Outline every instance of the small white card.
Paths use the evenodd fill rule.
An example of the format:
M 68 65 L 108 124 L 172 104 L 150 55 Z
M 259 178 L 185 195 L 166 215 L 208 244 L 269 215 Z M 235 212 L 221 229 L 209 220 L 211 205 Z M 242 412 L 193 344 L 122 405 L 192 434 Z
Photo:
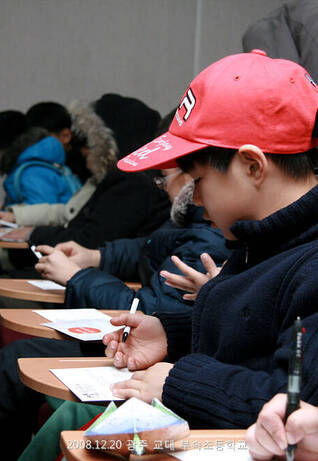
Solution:
M 0 226 L 8 227 L 13 228 L 18 228 L 18 225 L 16 223 L 10 222 L 0 219 Z
M 32 311 L 52 322 L 61 321 L 69 321 L 76 319 L 76 320 L 87 319 L 100 319 L 104 320 L 106 316 L 107 319 L 111 317 L 101 312 L 96 309 L 92 308 L 85 308 L 79 309 L 55 309 L 35 310 Z
M 48 280 L 29 280 L 28 283 L 44 290 L 65 290 L 65 287 L 52 281 Z
M 72 337 L 79 340 L 84 341 L 97 341 L 102 340 L 104 335 L 116 330 L 124 328 L 121 326 L 113 326 L 110 322 L 111 317 L 104 315 L 105 319 L 83 319 L 79 320 L 75 319 L 67 321 L 63 321 L 49 322 L 40 324 L 56 330 Z M 73 315 L 75 316 L 75 312 Z
M 118 369 L 112 366 L 107 366 L 103 367 L 74 368 L 64 369 L 50 369 L 51 372 L 61 381 L 83 402 L 123 400 L 113 395 L 109 386 L 114 383 L 130 379 L 133 373 L 126 368 Z

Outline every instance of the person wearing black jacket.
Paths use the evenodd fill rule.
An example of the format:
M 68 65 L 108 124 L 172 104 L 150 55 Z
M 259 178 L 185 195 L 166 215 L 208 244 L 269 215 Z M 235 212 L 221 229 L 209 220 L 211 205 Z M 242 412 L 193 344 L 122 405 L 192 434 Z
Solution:
M 97 248 L 107 240 L 113 240 L 119 238 L 130 238 L 143 236 L 158 228 L 169 216 L 170 204 L 167 194 L 154 186 L 152 179 L 152 175 L 147 173 L 141 173 L 130 175 L 121 171 L 114 167 L 99 184 L 92 196 L 75 217 L 66 227 L 60 226 L 39 226 L 35 228 L 27 227 L 11 231 L 6 237 L 27 240 L 30 244 L 48 244 L 53 246 L 61 242 L 72 240 L 89 248 Z M 119 147 L 118 159 L 122 157 L 131 150 L 149 140 L 155 136 L 158 124 L 161 119 L 158 112 L 150 108 L 137 99 L 123 97 L 119 95 L 110 94 L 104 96 L 91 105 L 107 126 L 113 130 L 113 135 Z M 26 268 L 25 257 L 21 258 L 21 250 L 12 250 L 9 255 L 14 266 L 18 268 Z M 28 259 L 28 265 L 33 266 L 36 261 L 32 254 Z M 16 271 L 10 275 L 19 277 L 24 276 L 22 271 Z
M 86 276 L 91 288 L 83 298 L 83 302 L 90 302 L 89 295 L 95 293 L 94 305 L 98 307 L 112 299 L 118 307 L 129 309 L 129 303 L 134 294 L 133 290 L 129 290 L 120 279 L 114 277 L 116 264 L 118 270 L 117 275 L 122 276 L 138 272 L 143 281 L 143 286 L 138 292 L 142 309 L 151 309 L 164 310 L 167 305 L 172 306 L 175 312 L 186 308 L 191 311 L 193 302 L 184 303 L 180 290 L 166 286 L 159 272 L 163 268 L 171 269 L 170 255 L 175 254 L 197 269 L 204 272 L 204 268 L 199 258 L 200 252 L 211 252 L 220 265 L 229 254 L 221 233 L 211 227 L 209 222 L 203 219 L 203 210 L 190 204 L 193 195 L 188 193 L 179 198 L 179 206 L 172 206 L 174 222 L 170 220 L 157 231 L 150 234 L 148 238 L 132 239 L 130 251 L 122 265 L 121 260 L 129 245 L 129 239 L 121 239 L 109 244 L 113 255 L 109 254 L 109 264 L 113 266 L 112 274 L 95 269 L 80 270 L 78 276 L 82 280 L 78 282 L 78 291 L 85 290 L 84 281 Z M 29 421 L 36 417 L 37 410 L 44 400 L 44 396 L 27 388 L 19 379 L 17 371 L 17 357 L 50 357 L 83 355 L 80 344 L 72 341 L 64 341 L 41 338 L 33 338 L 14 342 L 0 350 L 0 423 L 4 428 L 0 436 L 0 441 L 8 440 L 12 435 L 15 440 L 14 449 L 18 452 L 25 447 L 32 432 L 32 425 Z M 170 181 L 170 188 L 177 192 L 176 182 L 182 182 L 186 176 L 180 172 L 162 180 Z M 93 355 L 104 355 L 104 349 L 102 344 L 96 344 Z M 18 419 L 18 415 L 29 415 L 27 428 L 22 416 Z M 10 429 L 12 420 L 16 422 L 14 434 Z M 104 263 L 106 264 L 108 246 L 105 246 Z M 103 280 L 104 284 L 98 289 L 93 279 L 98 283 Z M 55 254 L 66 257 L 57 249 L 52 249 Z M 103 296 L 109 296 L 108 301 L 102 300 Z M 75 297 L 68 302 L 75 302 Z M 44 442 L 42 449 L 48 445 Z M 77 275 L 73 278 L 75 284 Z M 88 250 L 91 254 L 95 250 Z M 58 246 L 69 245 L 65 243 Z M 73 315 L 76 316 L 76 308 Z M 81 406 L 77 407 L 81 412 Z
M 165 284 L 165 279 L 161 275 L 162 270 L 177 271 L 170 256 L 175 255 L 196 270 L 204 273 L 204 268 L 199 255 L 205 252 L 211 253 L 216 264 L 220 266 L 230 254 L 221 232 L 211 227 L 209 222 L 203 218 L 203 208 L 192 205 L 193 181 L 181 188 L 173 202 L 172 218 L 159 228 L 146 237 L 131 239 L 119 239 L 107 242 L 97 250 L 88 250 L 73 242 L 68 242 L 52 247 L 41 245 L 37 247 L 44 257 L 35 266 L 44 277 L 67 286 L 65 298 L 65 307 L 82 308 L 93 306 L 109 306 L 113 309 L 129 309 L 134 297 L 139 297 L 139 310 L 149 314 L 155 311 L 163 311 L 168 305 L 170 311 L 177 312 L 187 307 L 192 310 L 193 302 L 184 302 L 183 292 Z M 167 190 L 172 200 L 172 194 L 176 191 L 176 187 L 188 176 L 178 171 L 163 177 L 168 183 Z M 143 286 L 137 292 L 125 285 L 124 280 L 140 280 Z

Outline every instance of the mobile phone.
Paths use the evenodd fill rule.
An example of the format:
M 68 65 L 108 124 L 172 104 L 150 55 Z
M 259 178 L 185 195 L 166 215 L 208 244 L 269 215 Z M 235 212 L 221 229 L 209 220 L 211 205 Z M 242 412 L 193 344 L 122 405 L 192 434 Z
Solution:
M 35 255 L 38 259 L 42 258 L 42 254 L 38 251 L 35 250 L 36 246 L 34 245 L 33 244 L 30 248 Z

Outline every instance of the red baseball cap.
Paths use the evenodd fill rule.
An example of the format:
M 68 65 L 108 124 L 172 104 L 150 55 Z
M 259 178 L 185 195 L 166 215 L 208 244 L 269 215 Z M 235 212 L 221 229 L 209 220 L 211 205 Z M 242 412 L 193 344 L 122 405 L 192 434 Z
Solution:
M 304 152 L 318 145 L 318 138 L 313 136 L 318 106 L 318 87 L 305 69 L 292 61 L 268 58 L 263 50 L 254 50 L 250 53 L 242 53 L 226 57 L 214 63 L 201 72 L 192 82 L 183 96 L 167 133 L 162 135 L 120 160 L 117 166 L 123 171 L 140 171 L 152 168 L 163 169 L 177 167 L 176 159 L 207 146 L 212 146 L 236 149 L 245 144 L 254 144 L 266 153 L 291 154 Z

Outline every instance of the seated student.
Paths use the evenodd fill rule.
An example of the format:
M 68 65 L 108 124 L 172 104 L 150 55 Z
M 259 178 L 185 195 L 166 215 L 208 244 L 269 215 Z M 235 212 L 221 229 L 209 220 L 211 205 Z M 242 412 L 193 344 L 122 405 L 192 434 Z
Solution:
M 105 335 L 106 355 L 113 358 L 116 366 L 137 370 L 129 381 L 113 384 L 112 391 L 123 399 L 134 396 L 149 402 L 155 396 L 188 421 L 191 428 L 245 428 L 254 422 L 263 404 L 287 385 L 289 350 L 294 341 L 293 322 L 300 315 L 305 328 L 302 397 L 314 405 L 318 403 L 318 371 L 316 364 L 318 349 L 318 316 L 316 306 L 318 291 L 316 276 L 318 265 L 318 188 L 313 169 L 313 162 L 317 154 L 314 148 L 318 143 L 316 120 L 318 105 L 318 90 L 304 69 L 291 61 L 269 59 L 259 50 L 252 53 L 233 55 L 216 62 L 199 74 L 190 85 L 181 101 L 168 132 L 119 162 L 119 167 L 131 170 L 150 168 L 172 168 L 177 164 L 195 180 L 194 201 L 204 207 L 211 222 L 220 229 L 235 249 L 220 273 L 201 288 L 192 312 L 168 312 L 156 313 L 152 316 L 124 314 L 111 320 L 114 325 L 132 327 L 126 343 L 120 342 L 121 332 Z
M 221 264 L 229 254 L 224 245 L 224 240 L 220 232 L 212 228 L 209 222 L 202 219 L 203 210 L 192 205 L 193 182 L 188 182 L 191 177 L 177 169 L 166 170 L 161 179 L 173 203 L 171 221 L 144 239 L 122 240 L 107 243 L 104 249 L 97 251 L 84 249 L 73 243 L 67 243 L 56 246 L 67 254 L 72 253 L 70 259 L 77 262 L 69 263 L 64 254 L 57 250 L 53 250 L 49 256 L 43 257 L 37 265 L 38 269 L 43 270 L 51 279 L 59 273 L 59 281 L 76 268 L 78 272 L 70 282 L 67 305 L 71 307 L 98 305 L 110 305 L 115 308 L 128 309 L 135 295 L 141 300 L 138 309 L 148 313 L 164 311 L 167 305 L 174 312 L 192 309 L 193 302 L 183 303 L 181 293 L 177 290 L 166 286 L 160 276 L 160 268 L 171 266 L 170 256 L 171 250 L 199 269 L 203 269 L 197 254 L 204 250 L 212 252 L 217 263 Z M 34 438 L 21 456 L 21 460 L 40 459 L 46 448 L 49 458 L 53 460 L 59 449 L 59 431 L 67 421 L 67 428 L 76 428 L 101 411 L 100 407 L 63 404 L 61 409 L 54 415 Z M 135 272 L 138 265 L 143 279 L 143 287 L 135 292 L 113 276 L 95 269 L 80 270 L 79 265 L 95 266 L 95 260 L 99 260 L 102 254 L 103 269 L 108 268 L 111 272 L 124 277 Z M 49 250 L 49 248 L 40 246 L 39 249 Z M 47 351 L 51 347 L 48 340 Z
M 142 173 L 131 175 L 121 171 L 116 168 L 110 170 L 97 187 L 94 193 L 74 218 L 68 222 L 66 227 L 57 225 L 30 227 L 14 230 L 6 235 L 6 237 L 28 240 L 31 245 L 47 244 L 54 246 L 61 242 L 72 240 L 79 244 L 93 249 L 97 248 L 107 240 L 112 240 L 120 238 L 132 238 L 149 234 L 152 230 L 156 229 L 169 217 L 170 205 L 167 195 L 155 187 L 149 175 Z M 138 100 L 131 98 L 121 98 L 122 104 L 118 104 L 116 108 L 116 123 L 112 124 L 111 116 L 108 124 L 106 118 L 102 118 L 107 127 L 111 128 L 118 146 L 140 146 L 145 139 L 153 139 L 160 119 L 159 113 Z M 146 131 L 138 130 L 144 119 L 148 119 L 144 127 Z M 118 159 L 128 152 L 118 151 Z M 127 126 L 130 127 L 131 138 L 128 137 Z M 125 135 L 125 142 L 117 142 Z M 20 264 L 15 260 L 16 268 Z M 33 258 L 32 264 L 36 263 Z M 94 111 L 98 114 L 93 105 Z
M 146 237 L 135 239 L 122 239 L 107 243 L 99 250 L 89 250 L 69 241 L 54 248 L 46 246 L 38 246 L 37 249 L 44 255 L 35 267 L 44 277 L 67 286 L 65 298 L 65 307 L 112 306 L 113 309 L 129 309 L 134 297 L 138 297 L 140 301 L 139 308 L 144 312 L 162 311 L 168 304 L 170 310 L 177 311 L 184 309 L 185 304 L 182 300 L 182 293 L 178 290 L 172 289 L 165 284 L 160 274 L 163 269 L 170 269 L 173 264 L 170 258 L 170 254 L 176 254 L 192 265 L 194 269 L 202 269 L 202 264 L 198 256 L 202 251 L 210 251 L 213 255 L 216 264 L 221 265 L 229 254 L 225 246 L 221 232 L 212 228 L 209 222 L 203 219 L 203 209 L 192 205 L 193 183 L 190 176 L 177 169 L 164 170 L 164 176 L 156 181 L 162 181 L 173 205 L 171 214 L 172 219 Z M 125 285 L 124 280 L 137 280 L 142 281 L 142 288 L 136 292 Z M 191 301 L 188 305 L 193 306 Z
M 26 115 L 26 130 L 19 135 L 6 149 L 2 150 L 0 160 L 0 172 L 7 175 L 4 184 L 6 193 L 5 206 L 16 203 L 25 203 L 29 204 L 46 202 L 51 203 L 65 203 L 81 186 L 80 182 L 65 165 L 65 153 L 64 148 L 71 140 L 71 118 L 67 110 L 58 103 L 49 102 L 36 104 L 30 108 Z
M 95 112 L 91 106 L 78 101 L 74 101 L 69 105 L 68 109 L 72 119 L 72 136 L 70 144 L 71 151 L 67 153 L 67 158 L 72 151 L 72 155 L 77 156 L 77 163 L 81 165 L 81 177 L 87 177 L 84 185 L 64 204 L 60 203 L 53 204 L 45 203 L 31 205 L 19 204 L 9 206 L 6 211 L 0 212 L 0 219 L 17 223 L 19 227 L 26 226 L 34 226 L 49 225 L 66 226 L 69 221 L 74 218 L 96 190 L 97 185 L 101 182 L 109 171 L 114 168 L 117 151 L 117 145 L 112 132 Z M 72 170 L 75 171 L 75 164 Z
M 142 310 L 164 310 L 168 304 L 175 311 L 191 307 L 192 303 L 188 302 L 186 307 L 182 304 L 181 294 L 176 290 L 165 286 L 159 275 L 160 267 L 170 266 L 169 251 L 174 251 L 187 261 L 193 263 L 196 268 L 202 269 L 197 255 L 203 251 L 212 251 L 220 265 L 230 252 L 224 247 L 224 240 L 219 231 L 211 228 L 210 223 L 202 219 L 202 210 L 189 204 L 190 195 L 188 186 L 179 194 L 180 189 L 190 178 L 179 170 L 178 174 L 171 174 L 161 179 L 165 184 L 171 196 L 178 195 L 172 208 L 175 219 L 182 219 L 184 228 L 178 227 L 171 222 L 151 234 L 149 238 L 132 240 L 130 249 L 128 239 L 116 241 L 106 245 L 106 249 L 111 249 L 112 254 L 103 253 L 105 266 L 108 257 L 111 258 L 111 266 L 129 271 L 128 263 L 133 261 L 134 270 L 139 257 L 144 279 L 148 278 L 148 282 L 137 292 Z M 40 357 L 65 355 L 76 356 L 82 355 L 78 344 L 71 341 L 56 341 L 48 339 L 37 338 L 29 340 L 16 341 L 0 351 L 0 423 L 10 428 L 10 421 L 17 418 L 17 412 L 34 416 L 40 404 L 43 400 L 43 396 L 26 388 L 20 381 L 17 373 L 16 360 L 20 357 Z M 85 294 L 85 302 L 94 297 L 93 291 L 97 293 L 94 302 L 95 306 L 110 304 L 115 307 L 129 309 L 131 300 L 135 292 L 126 287 L 119 279 L 95 269 L 85 269 L 76 276 L 82 281 L 78 283 L 84 293 L 84 287 L 80 283 L 85 281 L 86 276 L 92 285 Z M 25 430 L 25 439 L 21 439 L 20 447 L 23 449 L 32 430 L 31 424 L 27 433 L 21 418 L 21 425 L 15 425 L 15 439 L 20 430 Z M 101 252 L 83 249 L 83 254 L 87 253 L 98 256 Z M 61 252 L 56 251 L 47 258 L 59 256 L 66 258 Z M 69 245 L 75 252 L 82 249 L 75 245 Z M 1 432 L 0 437 L 11 437 L 7 432 Z M 98 288 L 95 279 L 99 283 L 103 282 L 102 287 Z M 69 247 L 67 243 L 59 246 Z M 129 256 L 124 255 L 129 251 Z M 103 353 L 103 347 L 99 353 Z M 16 442 L 15 447 L 19 449 Z
M 233 55 L 216 62 L 199 74 L 186 90 L 168 132 L 120 161 L 119 167 L 131 172 L 151 168 L 171 168 L 177 163 L 182 170 L 189 173 L 195 181 L 194 202 L 204 207 L 212 225 L 217 226 L 235 249 L 220 273 L 201 288 L 191 315 L 188 311 L 173 313 L 168 311 L 142 316 L 125 314 L 112 320 L 113 325 L 131 325 L 131 331 L 126 343 L 119 342 L 119 332 L 105 335 L 106 355 L 115 358 L 115 366 L 137 370 L 131 379 L 114 385 L 112 390 L 120 398 L 137 397 L 149 402 L 155 396 L 188 421 L 192 428 L 244 428 L 254 422 L 263 404 L 278 392 L 287 388 L 289 348 L 293 342 L 293 322 L 297 316 L 301 316 L 305 329 L 302 398 L 313 404 L 318 404 L 318 370 L 315 364 L 318 351 L 318 316 L 317 312 L 318 288 L 316 277 L 318 265 L 318 188 L 313 166 L 316 159 L 318 92 L 317 87 L 302 67 L 290 61 L 271 59 L 258 49 L 251 53 Z
M 318 408 L 304 402 L 300 401 L 300 409 L 292 413 L 288 418 L 286 422 L 284 422 L 287 398 L 286 394 L 278 394 L 265 404 L 260 413 L 255 424 L 250 426 L 246 434 L 246 441 L 254 460 L 270 460 L 277 456 L 281 457 L 285 460 L 285 451 L 288 444 L 297 444 L 295 455 L 295 461 L 316 461 L 318 458 Z

